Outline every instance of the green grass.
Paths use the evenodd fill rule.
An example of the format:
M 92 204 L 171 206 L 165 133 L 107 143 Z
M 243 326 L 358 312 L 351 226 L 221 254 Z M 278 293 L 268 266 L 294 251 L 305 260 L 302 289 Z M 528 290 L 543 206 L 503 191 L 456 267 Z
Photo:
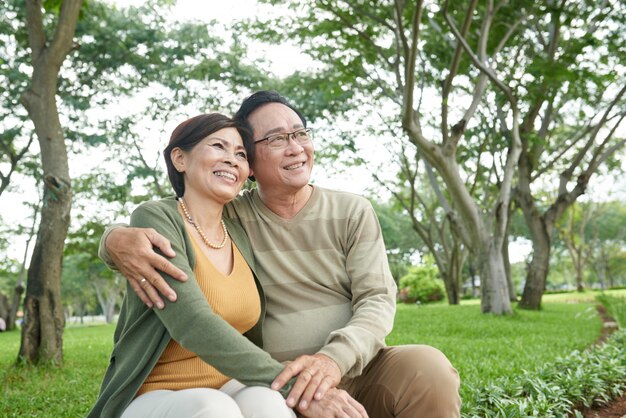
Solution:
M 603 292 L 599 290 L 586 290 L 583 292 L 571 292 L 563 293 L 545 294 L 542 299 L 542 302 L 547 303 L 556 302 L 575 303 L 582 302 L 593 303 L 596 297 L 603 294 L 615 297 L 626 298 L 626 289 L 611 289 Z
M 0 406 L 0 417 L 76 417 L 85 416 L 95 401 L 101 380 L 108 363 L 109 356 L 112 349 L 112 336 L 114 327 L 101 325 L 89 327 L 74 327 L 66 329 L 64 336 L 64 364 L 63 368 L 45 367 L 40 368 L 24 366 L 17 367 L 13 366 L 19 350 L 20 331 L 0 333 Z
M 462 381 L 461 394 L 462 398 L 468 397 L 469 386 L 480 386 L 501 376 L 519 374 L 524 370 L 534 370 L 541 366 L 573 351 L 586 348 L 595 341 L 600 332 L 602 325 L 593 304 L 571 304 L 545 303 L 542 312 L 516 310 L 514 315 L 502 317 L 481 314 L 478 305 L 447 306 L 443 305 L 427 306 L 399 305 L 394 330 L 387 339 L 388 345 L 407 344 L 427 344 L 436 347 L 444 352 L 459 372 Z
M 533 370 L 577 349 L 584 349 L 594 342 L 600 331 L 601 322 L 592 303 L 544 303 L 542 312 L 516 310 L 514 316 L 502 317 L 481 314 L 479 305 L 474 302 L 459 306 L 431 305 L 421 306 L 399 305 L 394 330 L 387 340 L 389 345 L 418 343 L 432 345 L 446 353 L 461 375 L 462 383 L 461 393 L 463 398 L 468 397 L 469 385 L 480 387 L 501 376 L 516 376 L 523 370 Z M 103 374 L 107 366 L 112 344 L 113 326 L 72 327 L 66 329 L 64 337 L 64 367 L 58 368 L 13 367 L 21 339 L 19 332 L 0 333 L 0 415 L 4 417 L 30 417 L 85 416 L 95 400 Z

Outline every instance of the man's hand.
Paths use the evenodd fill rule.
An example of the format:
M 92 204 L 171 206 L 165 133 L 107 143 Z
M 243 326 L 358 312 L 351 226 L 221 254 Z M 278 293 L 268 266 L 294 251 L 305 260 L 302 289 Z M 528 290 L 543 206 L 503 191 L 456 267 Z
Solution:
M 294 408 L 300 399 L 298 409 L 303 411 L 307 409 L 313 399 L 318 400 L 322 399 L 328 390 L 337 386 L 341 379 L 341 372 L 338 365 L 331 359 L 327 356 L 322 354 L 316 354 L 314 355 L 303 355 L 290 362 L 275 379 L 271 386 L 275 390 L 282 388 L 291 378 L 297 375 L 296 381 L 287 398 L 287 406 Z
M 105 244 L 106 248 L 114 263 L 123 275 L 128 279 L 131 286 L 140 299 L 149 307 L 155 305 L 160 309 L 164 309 L 164 303 L 158 292 L 165 296 L 173 303 L 177 296 L 157 271 L 159 270 L 182 282 L 187 279 L 186 275 L 165 258 L 154 251 L 153 247 L 159 248 L 166 257 L 175 257 L 169 241 L 151 228 L 140 228 L 120 227 L 112 230 L 107 237 Z
M 309 407 L 305 410 L 298 408 L 298 412 L 304 417 L 309 418 L 368 418 L 368 415 L 364 407 L 350 396 L 346 391 L 334 388 L 331 388 L 322 399 L 312 401 Z

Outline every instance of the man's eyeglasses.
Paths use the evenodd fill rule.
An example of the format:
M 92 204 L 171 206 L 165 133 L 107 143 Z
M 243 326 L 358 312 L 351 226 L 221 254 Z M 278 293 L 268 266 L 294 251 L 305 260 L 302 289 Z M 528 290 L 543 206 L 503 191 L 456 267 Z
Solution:
M 300 145 L 304 145 L 308 143 L 312 140 L 312 136 L 313 132 L 311 128 L 307 128 L 305 129 L 300 129 L 292 132 L 275 134 L 266 137 L 255 141 L 255 145 L 256 144 L 263 141 L 267 141 L 268 146 L 273 149 L 282 149 L 286 148 L 289 144 L 290 138 L 293 138 L 295 142 Z

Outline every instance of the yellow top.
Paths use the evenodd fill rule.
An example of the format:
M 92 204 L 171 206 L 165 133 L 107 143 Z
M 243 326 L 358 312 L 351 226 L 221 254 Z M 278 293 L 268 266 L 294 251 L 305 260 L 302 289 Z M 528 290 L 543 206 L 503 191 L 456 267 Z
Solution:
M 230 275 L 226 276 L 218 271 L 202 251 L 192 237 L 193 248 L 196 255 L 195 277 L 210 306 L 214 311 L 242 334 L 251 329 L 259 321 L 261 310 L 260 297 L 251 270 L 236 247 L 233 243 L 233 268 Z M 149 375 L 137 393 L 136 397 L 150 391 L 163 389 L 176 390 L 201 387 L 206 388 L 220 388 L 230 379 L 189 351 L 172 339 Z

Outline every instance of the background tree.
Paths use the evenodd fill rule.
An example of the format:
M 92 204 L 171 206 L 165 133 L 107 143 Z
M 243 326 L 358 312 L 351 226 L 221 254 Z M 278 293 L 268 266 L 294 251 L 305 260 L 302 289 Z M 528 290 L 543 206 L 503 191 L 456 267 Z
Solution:
M 375 171 L 371 173 L 374 179 L 383 187 L 390 191 L 404 215 L 410 219 L 410 226 L 420 238 L 422 243 L 422 254 L 430 253 L 439 271 L 440 276 L 444 283 L 449 304 L 459 304 L 461 296 L 462 276 L 467 250 L 452 228 L 446 213 L 451 212 L 448 198 L 441 189 L 433 171 L 428 163 L 421 161 L 419 155 L 406 156 L 407 149 L 397 155 L 401 160 L 399 164 L 401 171 L 396 182 L 385 181 Z M 396 232 L 404 235 L 408 232 L 404 229 Z M 409 187 L 402 188 L 405 183 Z
M 408 269 L 412 264 L 412 259 L 417 255 L 419 250 L 423 245 L 415 234 L 411 230 L 411 223 L 399 208 L 391 202 L 385 203 L 375 200 L 371 200 L 380 224 L 387 252 L 390 269 L 394 278 L 397 283 L 401 277 L 407 274 Z
M 576 287 L 579 292 L 584 292 L 584 277 L 583 279 L 584 270 L 591 255 L 591 249 L 585 233 L 585 230 L 593 217 L 597 215 L 596 210 L 592 205 L 575 205 L 571 206 L 564 215 L 561 223 L 560 232 L 561 237 L 565 244 L 573 265 L 575 273 Z
M 63 242 L 68 229 L 71 200 L 68 155 L 86 155 L 107 149 L 107 145 L 125 137 L 110 138 L 113 117 L 93 112 L 92 108 L 105 109 L 113 113 L 121 98 L 142 93 L 147 104 L 138 114 L 150 121 L 169 114 L 175 120 L 199 113 L 198 109 L 223 110 L 228 107 L 228 97 L 223 101 L 217 99 L 226 86 L 236 85 L 235 92 L 268 79 L 268 75 L 239 57 L 243 55 L 239 46 L 211 34 L 206 24 L 192 22 L 173 24 L 166 19 L 167 2 L 149 2 L 137 8 L 120 9 L 92 0 L 82 10 L 80 2 L 50 0 L 43 4 L 39 1 L 22 2 L 12 0 L 1 5 L 12 25 L 0 27 L 8 32 L 1 35 L 13 45 L 18 55 L 29 49 L 32 76 L 22 98 L 39 140 L 45 189 L 39 233 L 28 273 L 27 296 L 25 303 L 26 314 L 20 358 L 29 361 L 61 361 L 63 318 L 59 292 Z M 135 181 L 129 181 L 114 171 L 108 176 L 112 181 L 107 187 L 120 191 L 130 184 L 133 195 L 143 190 L 143 184 L 158 184 L 148 169 L 136 174 Z M 151 164 L 149 160 L 141 161 L 144 149 L 134 154 L 138 157 L 136 166 Z M 28 74 L 28 67 L 17 65 L 16 70 Z M 147 143 L 144 137 L 136 143 Z M 27 136 L 27 129 L 20 131 Z
M 626 54 L 622 48 L 626 39 L 623 31 L 614 29 L 626 25 L 626 6 L 623 2 L 611 1 L 600 3 L 586 1 L 564 2 L 551 1 L 537 4 L 526 11 L 528 25 L 524 33 L 528 42 L 516 46 L 517 59 L 511 67 L 511 73 L 521 66 L 525 68 L 526 80 L 516 77 L 527 98 L 526 109 L 521 124 L 522 155 L 519 161 L 519 177 L 515 197 L 525 216 L 533 245 L 533 254 L 520 306 L 538 310 L 545 286 L 555 225 L 562 215 L 586 190 L 592 177 L 604 167 L 617 168 L 615 157 L 626 142 L 626 137 L 617 133 L 623 130 L 626 113 L 626 76 L 624 70 L 626 63 Z M 547 202 L 536 195 L 536 184 L 552 184 L 559 184 Z
M 373 117 L 382 109 L 393 109 L 406 132 L 408 141 L 435 170 L 452 203 L 448 216 L 455 233 L 473 253 L 483 282 L 482 309 L 491 312 L 509 312 L 509 300 L 513 295 L 504 258 L 512 186 L 519 180 L 516 196 L 532 231 L 527 201 L 522 199 L 524 184 L 517 176 L 521 169 L 519 157 L 536 137 L 550 132 L 551 146 L 537 149 L 536 157 L 550 155 L 545 165 L 560 173 L 559 209 L 571 203 L 602 164 L 608 162 L 622 144 L 613 137 L 622 120 L 620 69 L 623 52 L 619 48 L 623 35 L 602 28 L 621 27 L 624 17 L 624 7 L 611 0 L 599 5 L 587 1 L 537 3 L 529 1 L 503 2 L 397 1 L 359 2 L 312 0 L 303 2 L 273 0 L 267 3 L 289 6 L 294 24 L 287 27 L 264 18 L 256 33 L 262 39 L 272 42 L 294 39 L 321 65 L 311 79 L 328 75 L 329 85 L 322 92 L 330 103 L 334 96 L 346 106 L 360 106 Z M 563 89 L 571 98 L 596 83 L 584 108 L 590 130 L 579 129 L 576 101 L 559 101 L 559 96 L 547 93 Z M 533 277 L 536 261 L 532 261 L 522 306 L 536 309 L 543 289 Z M 584 139 L 577 142 L 563 141 L 565 133 L 581 132 Z M 593 51 L 601 46 L 602 64 L 596 74 Z M 590 32 L 580 42 L 577 35 L 587 33 L 586 20 L 578 18 L 579 12 L 591 19 Z M 433 110 L 433 100 L 441 100 L 437 115 Z M 551 108 L 545 118 L 552 97 L 560 104 Z M 550 251 L 535 249 L 538 258 Z M 549 59 L 550 54 L 564 63 Z M 580 68 L 581 59 L 589 64 Z M 585 54 L 576 53 L 583 47 Z
M 39 144 L 44 183 L 43 200 L 40 225 L 29 270 L 25 303 L 25 313 L 19 357 L 28 362 L 45 362 L 62 363 L 62 338 L 64 323 L 60 294 L 61 264 L 64 242 L 70 222 L 71 190 L 66 144 L 57 107 L 56 96 L 59 72 L 66 56 L 74 49 L 73 40 L 82 0 L 66 0 L 62 2 L 54 27 L 54 33 L 51 37 L 44 26 L 43 8 L 41 0 L 27 0 L 25 9 L 32 70 L 31 85 L 22 93 L 21 100 L 33 123 Z
M 425 11 L 423 2 L 379 2 L 374 9 L 367 3 L 310 1 L 299 8 L 298 25 L 287 27 L 285 39 L 294 37 L 310 48 L 310 54 L 349 81 L 341 89 L 361 92 L 380 107 L 395 106 L 397 124 L 401 123 L 407 135 L 407 143 L 416 148 L 420 154 L 437 172 L 453 202 L 447 215 L 456 234 L 476 258 L 482 281 L 482 308 L 484 312 L 507 313 L 511 311 L 508 286 L 502 253 L 503 242 L 506 237 L 506 227 L 513 174 L 521 147 L 516 136 L 517 104 L 514 94 L 487 65 L 487 61 L 494 61 L 512 34 L 496 32 L 501 44 L 490 41 L 493 14 L 497 11 L 493 6 L 477 9 L 474 2 L 467 8 L 452 11 L 454 17 L 441 13 L 437 4 Z M 464 178 L 465 163 L 460 159 L 460 142 L 487 89 L 489 78 L 505 100 L 510 99 L 506 110 L 513 126 L 503 125 L 501 129 L 512 132 L 507 140 L 500 135 L 498 154 L 504 168 L 494 182 L 497 192 L 493 205 L 482 207 L 480 201 L 470 193 L 471 179 Z M 432 87 L 443 84 L 440 124 L 433 124 L 422 105 L 424 95 L 418 97 L 420 82 Z M 458 31 L 453 19 L 458 16 L 466 17 L 462 30 Z M 515 14 L 498 9 L 505 20 L 514 21 Z M 460 121 L 451 128 L 447 119 L 454 116 Z M 483 25 L 478 31 L 469 32 L 470 24 Z M 443 81 L 434 75 L 446 71 L 448 77 Z M 467 42 L 477 45 L 478 52 L 473 52 Z M 450 29 L 441 35 L 441 23 Z M 438 133 L 429 128 L 435 125 L 441 127 Z M 433 59 L 421 59 L 430 52 Z M 461 100 L 467 100 L 468 106 L 460 106 Z M 442 62 L 450 63 L 448 68 L 442 68 Z M 465 140 L 469 143 L 473 140 L 468 136 Z M 476 80 L 473 85 L 466 80 Z

